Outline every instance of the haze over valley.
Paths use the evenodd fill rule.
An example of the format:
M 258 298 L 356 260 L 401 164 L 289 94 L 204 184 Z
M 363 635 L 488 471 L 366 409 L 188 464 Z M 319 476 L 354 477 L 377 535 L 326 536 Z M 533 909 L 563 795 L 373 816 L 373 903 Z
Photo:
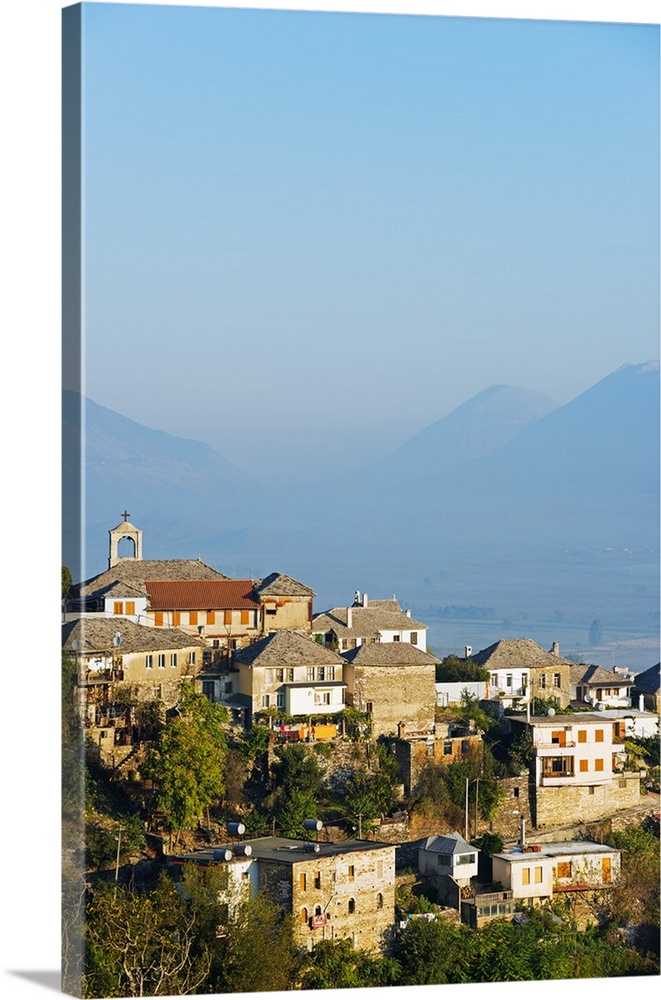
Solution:
M 557 640 L 565 654 L 610 665 L 616 661 L 639 671 L 658 661 L 658 437 L 659 365 L 654 363 L 624 366 L 561 407 L 539 393 L 501 385 L 484 390 L 383 458 L 348 476 L 339 469 L 320 480 L 305 476 L 305 459 L 283 441 L 283 462 L 291 465 L 291 481 L 273 483 L 248 476 L 206 445 L 143 426 L 89 400 L 82 399 L 85 429 L 86 560 L 82 577 L 101 570 L 107 562 L 107 532 L 125 508 L 144 532 L 147 558 L 199 557 L 228 575 L 257 577 L 275 570 L 286 571 L 315 588 L 315 610 L 349 601 L 357 588 L 378 597 L 393 593 L 430 625 L 430 643 L 439 654 L 481 648 L 502 637 L 529 635 L 545 646 Z M 64 435 L 75 441 L 81 396 L 64 393 Z M 65 510 L 67 493 L 76 490 L 73 469 L 65 470 Z M 65 559 L 76 560 L 70 537 L 65 540 Z

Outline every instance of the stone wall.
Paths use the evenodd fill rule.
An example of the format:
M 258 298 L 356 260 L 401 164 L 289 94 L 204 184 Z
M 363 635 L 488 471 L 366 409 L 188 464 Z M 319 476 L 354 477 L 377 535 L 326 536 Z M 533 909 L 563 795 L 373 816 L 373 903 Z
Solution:
M 598 820 L 609 816 L 618 811 L 632 808 L 640 805 L 640 777 L 638 773 L 632 772 L 619 775 L 610 782 L 602 785 L 575 785 L 539 787 L 535 789 L 533 808 L 533 823 L 536 828 L 567 825 L 573 822 Z
M 479 834 L 489 831 L 500 835 L 505 841 L 518 840 L 520 833 L 520 825 L 522 817 L 526 824 L 526 830 L 532 827 L 531 798 L 534 788 L 530 783 L 528 774 L 522 776 L 499 779 L 498 785 L 503 795 L 503 800 L 490 824 L 480 819 Z

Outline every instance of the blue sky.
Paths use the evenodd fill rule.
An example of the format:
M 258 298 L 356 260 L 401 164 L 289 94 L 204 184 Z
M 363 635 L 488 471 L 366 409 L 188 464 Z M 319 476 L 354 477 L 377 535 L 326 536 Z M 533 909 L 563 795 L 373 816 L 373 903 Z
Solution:
M 286 473 L 297 464 L 351 466 L 384 453 L 490 384 L 502 382 L 537 389 L 563 403 L 620 365 L 658 356 L 658 26 L 640 25 L 86 4 L 84 17 L 85 335 L 85 392 L 97 401 L 149 425 L 206 441 L 250 471 L 276 464 Z M 282 435 L 294 445 L 282 466 Z

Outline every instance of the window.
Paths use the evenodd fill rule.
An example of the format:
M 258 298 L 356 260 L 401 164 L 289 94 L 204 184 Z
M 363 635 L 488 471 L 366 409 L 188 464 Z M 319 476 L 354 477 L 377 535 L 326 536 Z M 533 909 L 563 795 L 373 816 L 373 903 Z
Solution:
M 327 691 L 320 692 L 315 692 L 314 701 L 315 705 L 330 706 L 331 702 L 331 693 Z
M 392 641 L 395 642 L 399 642 L 401 637 L 400 636 L 399 634 L 394 634 L 393 637 Z
M 589 786 L 589 787 L 588 791 L 590 795 L 594 795 L 595 791 L 595 786 Z
M 173 611 L 172 616 L 172 626 L 179 626 L 181 622 L 181 615 L 179 611 Z
M 188 664 L 193 666 L 196 662 L 196 652 L 191 650 L 188 654 Z
M 383 894 L 379 892 L 378 894 L 377 892 L 376 903 L 376 908 L 378 909 L 382 909 L 383 907 Z
M 279 690 L 276 694 L 276 705 L 278 709 L 285 709 L 285 692 Z
M 274 678 L 274 670 L 268 667 L 265 671 L 265 683 L 269 685 L 273 684 Z
M 321 889 L 321 871 L 316 871 L 314 877 L 314 889 Z
M 444 755 L 452 755 L 452 749 L 453 747 L 452 740 L 445 740 L 444 743 Z
M 579 771 L 582 772 L 587 772 L 588 770 L 588 761 L 583 759 L 579 760 Z
M 464 854 L 457 856 L 457 863 L 460 865 L 469 864 L 473 864 L 475 861 L 475 854 Z
M 418 632 L 411 632 L 410 639 L 411 644 L 413 645 L 417 645 L 418 641 Z
M 355 912 L 355 901 L 352 897 L 348 902 L 348 914 L 354 914 Z
M 126 601 L 126 615 L 135 615 L 135 601 Z
M 113 615 L 123 615 L 124 611 L 124 607 L 123 602 L 117 601 L 113 603 Z
M 513 797 L 515 798 L 519 798 L 520 790 L 518 786 L 517 786 L 513 788 Z
M 568 861 L 563 862 L 558 862 L 557 869 L 557 876 L 559 879 L 566 878 L 570 878 L 572 873 L 572 864 Z
M 299 876 L 299 887 L 300 891 L 306 891 L 307 885 L 307 877 L 305 872 L 301 872 Z
M 497 687 L 498 685 L 498 677 L 497 673 L 491 673 L 490 682 L 492 686 Z
M 373 711 L 373 704 L 371 701 L 367 701 L 366 704 L 366 712 L 370 715 Z
M 308 915 L 308 911 L 306 907 L 303 907 L 301 910 L 300 922 L 303 924 L 307 924 L 309 919 Z
M 250 621 L 250 614 L 249 610 L 241 610 L 241 625 L 249 625 Z
M 604 769 L 604 760 L 602 759 L 595 759 L 595 771 L 602 772 Z
M 606 884 L 611 883 L 611 859 L 607 857 L 602 859 L 602 882 Z
M 233 689 L 233 684 L 231 681 L 228 681 L 224 682 L 224 693 L 227 694 L 231 694 Z
M 284 668 L 276 668 L 275 671 L 275 680 L 281 684 L 284 680 Z
M 600 729 L 596 730 L 595 731 L 595 742 L 603 742 L 604 740 L 604 730 Z
M 434 756 L 434 742 L 430 742 L 426 744 L 426 756 L 429 757 L 433 758 Z
M 270 705 L 270 698 L 269 694 L 263 694 L 261 697 L 261 707 L 268 709 Z
M 541 674 L 539 678 L 539 688 L 541 689 L 545 689 L 546 687 L 546 674 Z
M 163 624 L 163 611 L 155 611 L 154 614 L 154 625 L 157 627 L 161 627 Z
M 324 666 L 319 666 L 317 669 L 317 679 L 321 681 L 325 681 L 325 671 Z
M 212 681 L 203 681 L 202 688 L 202 694 L 209 700 L 213 702 L 215 697 L 215 683 Z
M 578 730 L 578 743 L 586 743 L 587 741 L 587 731 L 585 730 Z
M 307 670 L 307 680 L 310 681 L 314 681 L 315 677 L 315 672 L 314 667 L 308 665 Z
M 220 647 L 220 640 L 215 638 L 212 642 L 212 647 L 216 649 Z
M 174 669 L 177 665 L 177 654 L 175 653 L 171 653 L 170 656 L 170 667 Z
M 158 656 L 158 666 L 161 670 L 165 668 L 165 653 L 159 653 Z
M 543 882 L 543 866 L 536 866 L 534 873 L 534 880 L 537 885 Z
M 145 660 L 145 665 L 146 669 L 152 669 L 153 667 L 153 655 L 151 654 L 147 654 Z
M 329 681 L 335 681 L 335 665 L 331 665 L 326 667 L 326 679 Z
M 462 740 L 461 745 L 461 752 L 462 756 L 468 755 L 470 751 L 470 740 Z
M 530 885 L 530 868 L 522 868 L 522 885 Z
M 349 881 L 353 881 L 355 877 L 355 866 L 353 865 L 349 865 L 348 868 L 348 875 Z
M 554 673 L 553 678 L 553 685 L 556 689 L 561 687 L 561 674 L 559 673 Z
M 507 674 L 506 677 L 506 687 L 511 688 L 512 686 L 513 679 L 513 675 L 511 674 Z

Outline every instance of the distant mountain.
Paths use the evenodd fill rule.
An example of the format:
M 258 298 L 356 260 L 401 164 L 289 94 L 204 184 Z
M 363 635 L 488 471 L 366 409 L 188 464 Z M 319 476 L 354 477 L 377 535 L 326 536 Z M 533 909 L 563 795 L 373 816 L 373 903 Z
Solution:
M 80 428 L 84 426 L 84 484 L 87 568 L 93 572 L 103 567 L 107 558 L 107 530 L 119 522 L 122 511 L 127 510 L 136 524 L 145 530 L 145 558 L 194 557 L 206 546 L 209 537 L 235 536 L 250 523 L 254 496 L 260 492 L 256 484 L 205 443 L 178 437 L 142 425 L 71 391 L 63 391 L 63 452 L 64 560 L 77 565 L 75 533 L 78 520 L 77 496 L 79 489 L 77 470 L 81 451 Z
M 557 408 L 558 404 L 543 394 L 506 385 L 493 385 L 473 397 L 442 418 L 422 430 L 385 458 L 366 470 L 366 474 L 382 478 L 386 476 L 397 482 L 427 474 L 437 475 L 451 472 L 468 461 L 483 458 L 499 449 L 518 436 L 528 427 Z
M 391 508 L 406 511 L 409 535 L 462 535 L 481 541 L 499 539 L 504 543 L 525 539 L 540 545 L 547 539 L 555 544 L 655 544 L 658 533 L 659 468 L 659 366 L 657 362 L 622 367 L 567 404 L 554 409 L 501 448 L 483 458 L 465 462 L 457 474 L 436 476 L 430 470 L 396 491 Z

